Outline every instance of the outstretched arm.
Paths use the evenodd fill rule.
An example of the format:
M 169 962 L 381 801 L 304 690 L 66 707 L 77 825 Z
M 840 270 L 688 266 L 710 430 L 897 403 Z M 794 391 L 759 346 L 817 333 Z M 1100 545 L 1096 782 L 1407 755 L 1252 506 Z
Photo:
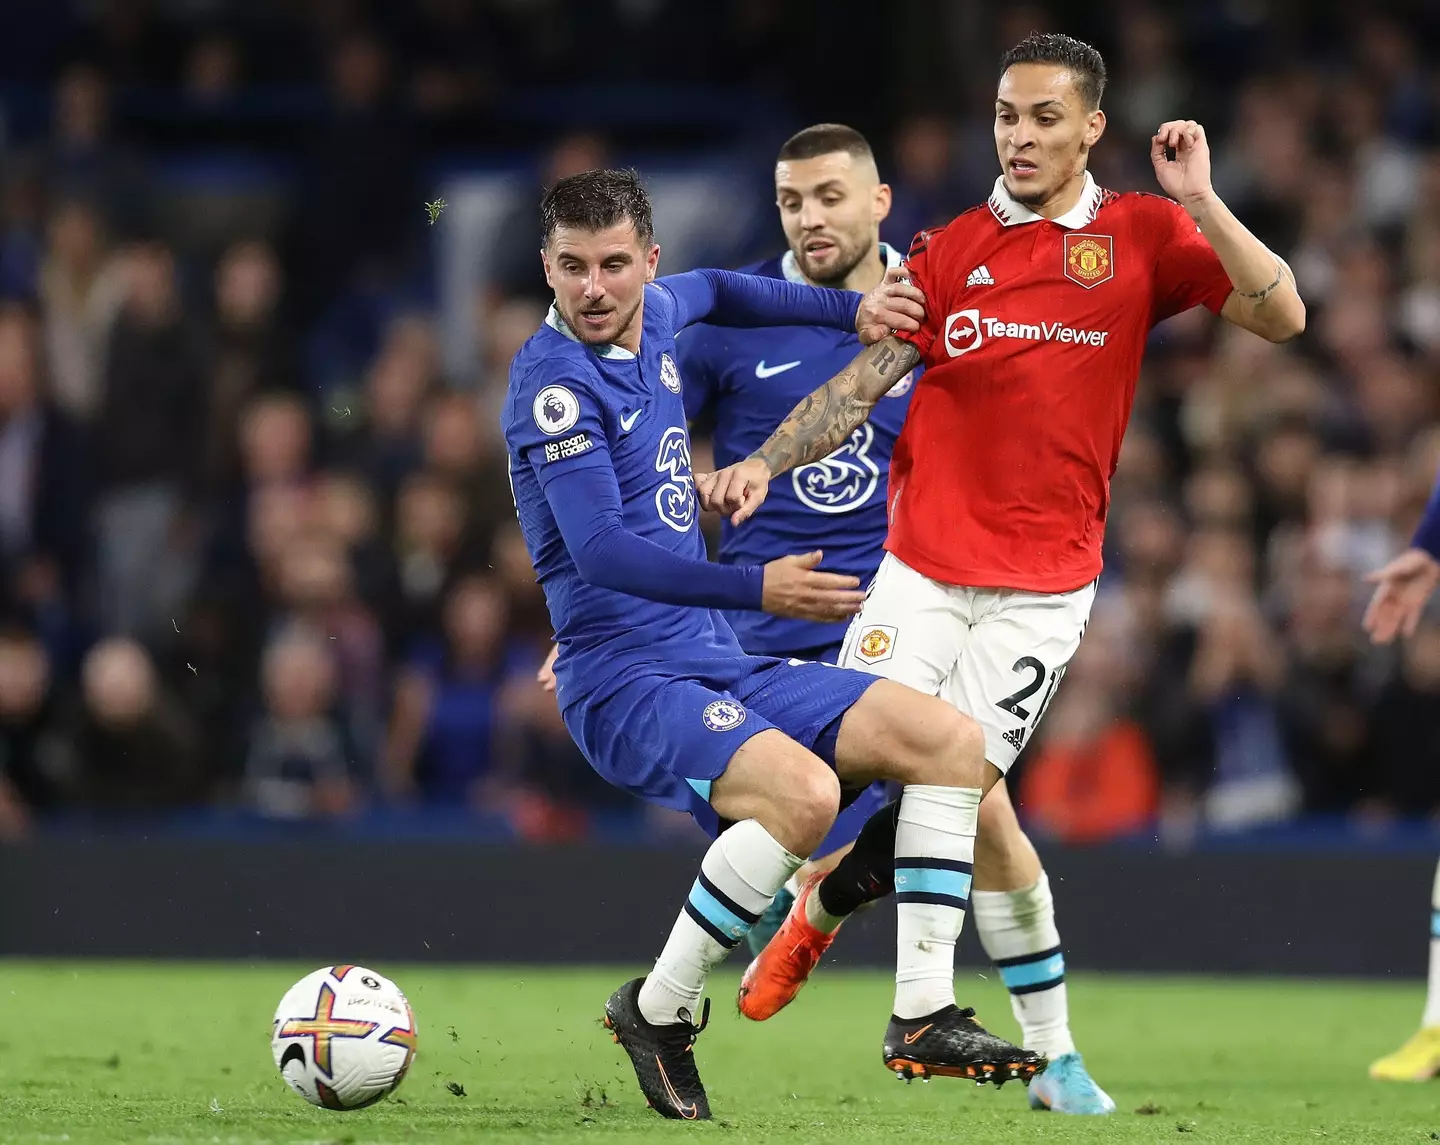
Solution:
M 772 278 L 713 269 L 703 269 L 658 279 L 656 285 L 667 291 L 676 304 L 676 331 L 703 320 L 719 326 L 741 327 L 808 325 L 855 331 L 868 343 L 876 341 L 892 330 L 917 331 L 924 316 L 923 293 L 894 273 L 868 294 L 798 284 Z
M 920 362 L 921 352 L 914 346 L 891 335 L 861 353 L 842 371 L 802 400 L 763 445 L 744 461 L 715 473 L 696 475 L 696 486 L 704 508 L 731 514 L 732 524 L 738 525 L 754 513 L 764 499 L 770 479 L 794 467 L 815 462 L 832 452 L 868 417 L 876 402 Z

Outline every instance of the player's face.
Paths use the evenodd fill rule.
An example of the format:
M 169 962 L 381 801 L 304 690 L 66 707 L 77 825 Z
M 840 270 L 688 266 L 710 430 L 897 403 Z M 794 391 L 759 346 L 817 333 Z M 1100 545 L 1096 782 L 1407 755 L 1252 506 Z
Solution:
M 640 330 L 640 310 L 645 284 L 655 279 L 660 247 L 652 243 L 647 250 L 640 242 L 633 225 L 628 221 L 597 231 L 557 226 L 542 256 L 549 285 L 554 291 L 556 304 L 562 318 L 581 341 L 589 345 L 618 344 L 633 351 L 638 349 Z
M 1088 152 L 1104 131 L 1105 116 L 1100 110 L 1086 110 L 1072 72 L 1062 66 L 1028 63 L 1011 66 L 1002 76 L 996 98 L 995 137 L 1005 187 L 1016 201 L 1037 209 L 1059 197 L 1085 169 Z
M 875 252 L 881 221 L 888 215 L 891 201 L 890 187 L 880 183 L 873 161 L 843 151 L 801 160 L 781 160 L 776 167 L 777 202 L 788 243 L 802 273 L 812 282 L 829 285 L 842 284 L 857 265 Z

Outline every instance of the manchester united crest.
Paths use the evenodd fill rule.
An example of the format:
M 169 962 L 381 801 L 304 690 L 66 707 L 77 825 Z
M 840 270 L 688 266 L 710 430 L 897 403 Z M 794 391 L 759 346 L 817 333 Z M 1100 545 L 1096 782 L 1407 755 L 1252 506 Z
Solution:
M 855 652 L 859 659 L 868 664 L 883 662 L 891 657 L 898 631 L 895 627 L 883 625 L 872 625 L 862 631 L 855 646 Z
M 1064 236 L 1065 276 L 1088 289 L 1110 279 L 1114 273 L 1113 240 L 1111 236 L 1080 233 L 1068 233 Z

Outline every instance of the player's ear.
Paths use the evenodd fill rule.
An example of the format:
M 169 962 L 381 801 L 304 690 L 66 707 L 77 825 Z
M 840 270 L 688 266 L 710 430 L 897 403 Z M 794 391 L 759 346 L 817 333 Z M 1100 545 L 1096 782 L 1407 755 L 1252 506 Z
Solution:
M 543 247 L 540 251 L 547 285 L 554 289 L 552 277 L 551 266 L 548 256 L 548 252 Z
M 656 277 L 660 252 L 660 245 L 652 243 L 646 257 L 646 283 L 653 282 Z
M 892 208 L 893 200 L 893 192 L 889 184 L 879 183 L 875 189 L 873 216 L 874 220 L 877 224 L 887 218 Z
M 1105 113 L 1098 108 L 1089 114 L 1083 141 L 1086 147 L 1094 147 L 1103 134 L 1107 123 Z

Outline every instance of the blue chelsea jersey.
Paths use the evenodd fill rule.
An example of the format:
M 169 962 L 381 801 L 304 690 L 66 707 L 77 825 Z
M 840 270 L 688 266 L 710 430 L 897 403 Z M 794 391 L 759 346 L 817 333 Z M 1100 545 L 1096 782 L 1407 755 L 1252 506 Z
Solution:
M 821 461 L 797 468 L 773 481 L 761 509 L 738 529 L 722 524 L 721 562 L 744 565 L 761 564 L 784 555 L 823 549 L 823 570 L 854 575 L 867 585 L 879 565 L 888 528 L 887 499 L 890 458 L 909 406 L 917 368 L 878 402 L 869 419 L 852 433 L 848 441 Z M 803 398 L 845 368 L 862 349 L 856 334 L 809 326 L 737 329 L 697 324 L 678 337 L 686 413 L 693 419 L 709 406 L 715 416 L 714 449 L 718 468 L 740 461 L 758 449 Z M 724 613 L 747 653 L 788 654 L 821 649 L 841 642 L 846 624 L 802 621 L 749 611 Z M 745 268 L 747 273 L 802 282 L 793 254 Z M 882 243 L 881 252 L 890 266 L 900 263 L 900 254 Z
M 642 334 L 638 356 L 615 346 L 586 347 L 566 329 L 553 307 L 545 324 L 527 342 L 513 361 L 503 420 L 517 514 L 538 579 L 544 589 L 556 637 L 564 652 L 555 668 L 563 704 L 604 700 L 636 664 L 742 654 L 732 630 L 717 610 L 662 604 L 584 582 L 576 569 L 544 493 L 545 483 L 560 471 L 593 464 L 612 465 L 621 495 L 624 528 L 679 555 L 702 562 L 707 559 L 693 483 L 690 446 L 674 334 L 677 306 L 668 291 L 653 284 L 645 288 Z

